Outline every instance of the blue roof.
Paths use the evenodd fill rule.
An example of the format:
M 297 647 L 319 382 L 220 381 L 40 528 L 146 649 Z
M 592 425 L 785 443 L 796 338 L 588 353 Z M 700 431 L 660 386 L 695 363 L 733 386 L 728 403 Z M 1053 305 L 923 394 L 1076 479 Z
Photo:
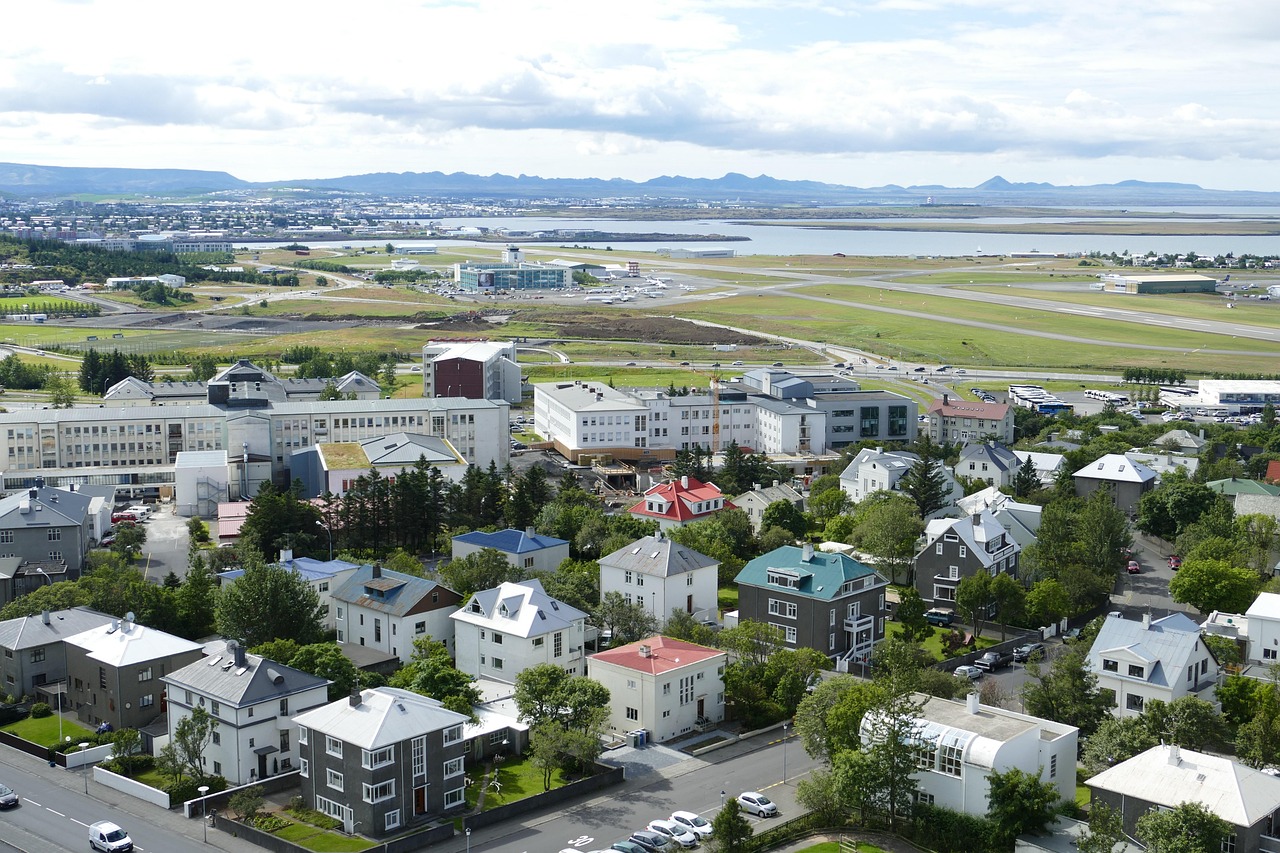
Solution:
M 806 550 L 795 546 L 782 546 L 747 563 L 735 578 L 736 583 L 760 587 L 778 586 L 769 583 L 768 576 L 771 571 L 796 578 L 797 586 L 785 588 L 787 592 L 823 600 L 833 600 L 839 597 L 842 586 L 847 581 L 871 577 L 873 584 L 887 584 L 887 580 L 874 569 L 844 554 L 810 551 L 806 560 Z
M 518 554 L 534 552 L 569 544 L 566 540 L 511 528 L 491 533 L 479 531 L 473 531 L 453 537 L 454 541 L 475 545 L 479 547 L 492 548 L 507 553 Z
M 292 559 L 290 566 L 308 581 L 317 580 L 328 578 L 341 571 L 357 568 L 357 564 L 353 564 L 342 560 L 322 561 L 303 557 Z M 218 573 L 218 577 L 224 580 L 236 580 L 244 574 L 244 569 L 236 569 Z

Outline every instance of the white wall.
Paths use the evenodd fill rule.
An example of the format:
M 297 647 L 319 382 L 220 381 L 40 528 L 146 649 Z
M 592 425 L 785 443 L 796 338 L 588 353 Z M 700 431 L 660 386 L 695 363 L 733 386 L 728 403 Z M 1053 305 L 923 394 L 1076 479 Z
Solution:
M 718 672 L 726 660 L 723 655 L 705 661 L 653 675 L 599 661 L 592 662 L 589 675 L 610 690 L 610 727 L 614 732 L 623 733 L 639 729 L 646 729 L 656 741 L 662 742 L 693 730 L 697 715 L 698 699 L 703 699 L 704 716 L 713 722 L 724 720 L 723 678 Z M 680 703 L 680 680 L 685 677 L 693 677 L 693 698 L 685 704 Z M 627 719 L 627 707 L 638 711 L 638 720 Z M 664 693 L 664 685 L 669 685 L 669 690 Z

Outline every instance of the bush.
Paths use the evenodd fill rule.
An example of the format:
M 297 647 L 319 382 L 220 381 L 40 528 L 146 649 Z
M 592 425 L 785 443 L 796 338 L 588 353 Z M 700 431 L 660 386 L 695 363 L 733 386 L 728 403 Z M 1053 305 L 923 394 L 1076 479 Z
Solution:
M 342 822 L 314 809 L 306 807 L 301 801 L 301 797 L 291 798 L 290 804 L 286 811 L 293 817 L 302 822 L 328 830 L 334 830 L 342 828 Z M 295 805 L 293 800 L 300 801 Z
M 165 786 L 164 791 L 169 795 L 171 802 L 184 802 L 198 798 L 200 794 L 198 789 L 201 783 L 194 779 L 184 777 L 183 779 Z M 226 789 L 228 780 L 219 776 L 205 777 L 204 784 L 209 785 L 209 794 L 218 793 Z
M 242 789 L 231 796 L 228 803 L 229 807 L 235 812 L 247 823 L 253 824 L 264 804 L 263 788 L 257 784 L 250 787 Z
M 249 820 L 244 821 L 258 829 L 267 832 L 276 832 L 289 826 L 294 825 L 290 821 L 277 815 L 261 815 Z
M 996 853 L 1001 850 L 995 840 L 997 833 L 994 822 L 985 818 L 973 816 L 941 807 L 925 804 L 915 806 L 912 841 L 941 853 Z
M 33 718 L 44 718 L 52 715 L 52 710 L 49 704 L 41 702 L 33 704 L 30 710 L 30 716 Z

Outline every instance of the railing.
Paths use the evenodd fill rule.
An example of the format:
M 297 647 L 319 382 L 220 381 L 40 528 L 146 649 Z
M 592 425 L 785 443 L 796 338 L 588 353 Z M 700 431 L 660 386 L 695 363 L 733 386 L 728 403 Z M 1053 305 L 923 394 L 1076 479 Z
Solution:
M 1265 835 L 1261 835 L 1259 841 L 1258 853 L 1280 853 L 1280 838 L 1273 837 Z

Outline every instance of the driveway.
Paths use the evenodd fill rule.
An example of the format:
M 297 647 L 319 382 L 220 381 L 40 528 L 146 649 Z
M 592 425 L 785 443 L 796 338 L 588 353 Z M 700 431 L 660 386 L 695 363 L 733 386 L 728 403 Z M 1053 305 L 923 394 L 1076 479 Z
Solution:
M 189 536 L 187 528 L 188 518 L 177 515 L 172 504 L 154 505 L 154 512 L 144 524 L 147 536 L 138 565 L 148 580 L 159 583 L 171 570 L 182 579 L 187 573 Z

